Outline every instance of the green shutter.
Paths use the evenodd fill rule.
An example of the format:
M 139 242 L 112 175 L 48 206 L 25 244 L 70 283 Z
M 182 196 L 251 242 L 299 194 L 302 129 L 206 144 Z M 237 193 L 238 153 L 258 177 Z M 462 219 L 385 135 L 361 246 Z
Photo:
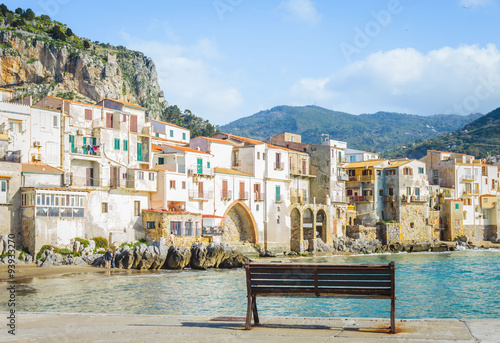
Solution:
M 455 204 L 455 209 L 459 210 L 457 209 L 459 209 L 459 204 Z
M 207 168 L 210 168 L 210 162 L 207 162 Z
M 74 153 L 75 152 L 74 143 L 74 137 L 75 136 L 71 135 L 69 136 L 69 140 L 71 148 L 71 153 Z
M 92 145 L 97 145 L 97 144 L 96 141 L 97 143 L 96 137 L 93 137 L 92 140 Z
M 170 137 L 173 137 L 174 135 L 173 130 L 170 130 Z
M 183 140 L 186 140 L 186 133 L 184 133 L 182 134 Z
M 280 197 L 280 186 L 276 186 L 276 201 L 280 201 L 281 200 Z
M 87 143 L 87 137 L 83 137 L 83 144 L 86 145 Z
M 123 151 L 128 151 L 128 140 L 123 140 Z
M 142 143 L 138 142 L 137 145 L 137 159 L 138 161 L 142 161 L 143 160 L 142 155 Z
M 199 174 L 203 174 L 203 160 L 200 158 L 198 158 L 197 161 L 197 173 Z
M 340 150 L 338 153 L 338 161 L 341 162 L 341 157 L 342 159 L 341 155 L 342 157 Z
M 115 138 L 114 141 L 114 149 L 116 150 L 120 150 L 120 139 Z
M 164 158 L 163 157 L 159 157 L 158 159 L 158 163 L 159 165 L 163 165 L 164 163 Z

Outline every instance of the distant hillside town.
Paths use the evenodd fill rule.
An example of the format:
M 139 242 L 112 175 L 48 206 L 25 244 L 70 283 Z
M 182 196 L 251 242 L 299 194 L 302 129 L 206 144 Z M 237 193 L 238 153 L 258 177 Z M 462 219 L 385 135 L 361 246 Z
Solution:
M 0 209 L 1 213 L 0 234 L 15 234 L 17 245 L 35 253 L 44 245 L 68 246 L 75 237 L 106 237 L 112 245 L 144 239 L 153 240 L 175 236 L 175 244 L 189 246 L 195 242 L 226 242 L 233 245 L 256 247 L 260 250 L 303 253 L 316 250 L 324 243 L 331 246 L 339 237 L 363 234 L 388 244 L 454 240 L 464 235 L 470 240 L 498 240 L 500 216 L 499 197 L 499 164 L 488 164 L 469 155 L 429 150 L 422 160 L 400 159 L 396 160 L 380 159 L 377 154 L 348 148 L 347 143 L 324 136 L 322 144 L 301 143 L 301 135 L 285 133 L 261 141 L 224 133 L 191 139 L 189 130 L 172 124 L 147 118 L 145 108 L 132 103 L 110 99 L 91 104 L 47 96 L 34 104 L 28 99 L 12 99 L 12 90 L 0 88 Z

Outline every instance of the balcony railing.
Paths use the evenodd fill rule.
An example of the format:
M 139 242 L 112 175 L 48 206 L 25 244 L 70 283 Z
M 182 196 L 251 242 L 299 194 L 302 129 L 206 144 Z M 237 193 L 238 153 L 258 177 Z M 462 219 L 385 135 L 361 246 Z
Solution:
M 239 192 L 239 196 L 238 199 L 241 200 L 248 200 L 249 196 L 248 197 L 248 192 Z
M 221 194 L 221 199 L 232 199 L 232 191 L 230 190 L 223 190 Z
M 349 199 L 351 203 L 356 202 L 372 202 L 373 200 L 373 196 L 350 196 Z
M 18 151 L 7 151 L 4 156 L 0 157 L 0 161 L 5 162 L 17 163 L 21 163 L 21 152 L 20 150 Z
M 214 175 L 214 171 L 213 168 L 203 168 L 200 170 L 197 168 L 192 168 L 188 169 L 188 174 L 193 175 L 197 175 L 212 176 Z
M 76 187 L 99 187 L 101 183 L 101 180 L 98 178 L 77 177 L 73 177 L 73 186 Z
M 341 174 L 343 175 L 338 175 L 338 181 L 350 181 L 350 177 L 346 174 Z
M 290 169 L 290 174 L 295 175 L 308 175 L 307 170 L 307 169 L 298 168 L 294 166 L 293 165 Z
M 420 195 L 412 195 L 410 196 L 404 195 L 401 196 L 401 201 L 404 202 L 426 202 L 430 199 L 429 198 L 428 196 Z
M 283 170 L 284 168 L 284 162 L 275 162 L 274 169 L 277 170 Z
M 384 202 L 395 202 L 397 200 L 397 196 L 393 195 L 387 195 L 389 196 L 384 196 L 383 199 Z
M 473 182 L 475 181 L 475 177 L 472 175 L 464 175 L 466 176 L 461 176 L 460 178 L 460 182 Z
M 308 200 L 309 200 L 308 197 L 300 196 L 291 196 L 291 202 L 295 204 L 304 204 L 309 203 Z
M 194 199 L 206 199 L 204 200 L 212 199 L 213 197 L 213 192 L 211 191 L 203 191 L 193 190 L 189 190 L 189 198 Z
M 463 196 L 476 196 L 480 195 L 480 194 L 479 190 L 467 190 L 463 192 Z
M 264 201 L 264 193 L 255 192 L 254 195 L 254 201 Z

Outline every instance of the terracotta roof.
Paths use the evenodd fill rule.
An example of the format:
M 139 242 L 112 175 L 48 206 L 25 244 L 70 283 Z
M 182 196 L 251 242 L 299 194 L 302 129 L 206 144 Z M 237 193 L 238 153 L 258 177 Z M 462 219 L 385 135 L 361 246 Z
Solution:
M 433 150 L 429 150 L 427 151 L 442 153 L 450 154 L 459 155 L 468 156 L 472 156 L 474 155 L 469 155 L 461 153 L 449 152 L 443 151 Z
M 202 138 L 209 141 L 217 143 L 232 145 L 234 146 L 235 144 L 229 141 L 221 139 L 214 138 L 201 136 L 198 138 Z
M 114 99 L 110 99 L 106 98 L 105 100 L 107 100 L 118 103 L 129 106 L 136 107 L 142 109 L 146 109 L 143 107 L 139 106 L 139 105 L 124 101 Z
M 204 214 L 203 213 L 202 218 L 211 218 L 222 219 L 225 217 L 219 216 L 218 216 L 210 214 Z
M 258 145 L 265 144 L 264 142 L 248 138 L 234 135 L 226 133 L 222 133 L 228 136 L 228 138 L 229 138 L 253 145 Z
M 32 173 L 53 174 L 62 174 L 65 173 L 61 170 L 50 166 L 45 164 L 37 164 L 23 163 L 22 166 L 22 172 L 25 173 Z
M 215 167 L 214 170 L 214 172 L 219 173 L 229 174 L 245 176 L 253 176 L 253 175 L 239 171 L 231 169 L 225 168 Z
M 97 107 L 101 108 L 103 107 L 95 104 L 93 104 L 80 102 L 64 99 L 59 97 L 51 96 L 46 96 L 45 98 L 51 98 L 59 100 L 70 103 L 79 104 L 89 106 Z M 43 99 L 39 100 L 42 101 L 43 101 L 44 97 Z
M 5 88 L 1 88 L 0 86 L 0 90 L 6 91 L 13 92 L 13 90 Z
M 174 124 L 161 121 L 149 118 L 147 118 L 151 121 L 153 121 L 163 124 L 175 127 L 189 131 L 191 130 L 188 129 Z
M 357 162 L 353 162 L 345 166 L 345 168 L 351 168 L 368 167 L 372 167 L 376 165 L 384 162 L 389 160 L 383 159 L 374 159 L 370 160 Z
M 177 140 L 172 140 L 159 137 L 153 136 L 151 136 L 152 141 L 153 140 L 169 142 L 176 143 L 180 143 L 185 145 L 186 143 L 181 142 Z
M 176 146 L 164 144 L 163 146 L 169 147 L 175 149 L 186 152 L 190 152 L 203 154 L 212 155 L 210 154 L 205 152 L 190 148 L 181 146 Z
M 152 144 L 152 151 L 161 152 L 162 152 L 162 147 L 159 145 Z
M 8 178 L 8 179 L 12 178 L 12 176 L 2 175 L 0 175 L 0 178 L 5 178 L 3 179 Z
M 396 168 L 408 163 L 414 160 L 404 160 L 402 161 L 397 161 L 393 163 L 392 163 L 388 166 L 384 168 Z
M 296 153 L 300 153 L 305 154 L 307 155 L 308 154 L 302 151 L 296 150 L 295 150 L 283 147 L 270 144 L 267 144 L 268 148 L 279 149 Z

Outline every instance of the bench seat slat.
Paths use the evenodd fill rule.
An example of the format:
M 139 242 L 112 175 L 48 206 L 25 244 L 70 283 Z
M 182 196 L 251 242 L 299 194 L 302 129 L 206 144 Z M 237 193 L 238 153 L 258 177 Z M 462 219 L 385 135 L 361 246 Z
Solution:
M 345 295 L 359 295 L 372 296 L 391 297 L 391 289 L 361 288 L 328 288 L 322 289 L 318 289 L 320 295 L 330 295 L 334 294 Z M 258 295 L 266 295 L 270 296 L 275 295 L 292 295 L 296 293 L 301 294 L 307 294 L 311 295 L 316 293 L 316 289 L 313 287 L 252 287 L 252 293 Z
M 335 281 L 324 281 L 320 280 L 318 283 L 318 287 L 367 287 L 386 288 L 390 289 L 392 283 L 385 281 L 357 280 Z M 314 287 L 314 280 L 251 280 L 251 287 L 258 286 L 273 286 L 277 287 L 284 286 L 310 286 Z
M 343 274 L 347 275 L 354 274 L 385 274 L 390 275 L 390 271 L 388 268 L 382 269 L 352 269 L 352 270 L 340 268 L 333 268 L 329 269 L 321 268 L 317 269 L 319 275 Z M 263 268 L 254 267 L 250 268 L 250 275 L 257 274 L 274 274 L 278 273 L 299 274 L 314 274 L 315 269 L 310 267 L 306 268 L 296 268 L 292 267 L 284 268 L 269 268 L 271 269 Z
M 318 280 L 378 280 L 391 281 L 391 275 L 379 274 L 356 274 L 340 275 L 336 274 L 326 275 L 318 274 Z M 252 280 L 278 280 L 282 279 L 293 280 L 314 280 L 314 274 L 278 274 L 280 273 L 268 274 L 252 273 L 251 276 Z

